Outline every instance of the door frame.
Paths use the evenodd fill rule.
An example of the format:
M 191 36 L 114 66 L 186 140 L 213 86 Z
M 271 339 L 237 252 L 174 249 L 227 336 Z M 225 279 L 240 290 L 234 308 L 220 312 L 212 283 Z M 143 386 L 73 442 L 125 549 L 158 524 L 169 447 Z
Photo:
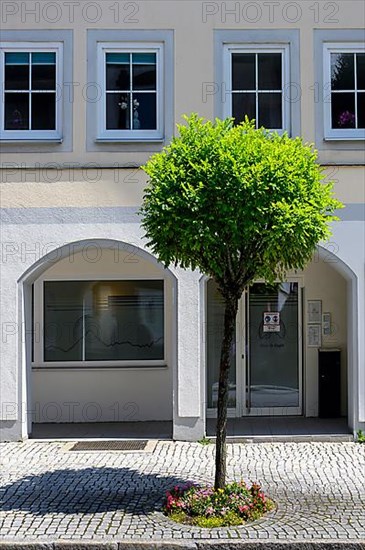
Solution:
M 303 277 L 292 277 L 288 276 L 284 281 L 298 283 L 298 359 L 299 403 L 299 407 L 282 407 L 248 408 L 246 397 L 247 393 L 246 383 L 248 370 L 249 342 L 246 345 L 247 335 L 247 324 L 249 320 L 249 309 L 248 304 L 249 290 L 245 290 L 240 300 L 236 320 L 236 407 L 228 408 L 227 414 L 228 418 L 256 417 L 263 416 L 302 416 L 304 413 L 304 382 L 303 340 L 304 336 L 303 331 Z M 206 408 L 206 414 L 207 418 L 217 418 L 217 410 L 212 408 Z M 205 314 L 207 316 L 207 295 L 205 291 Z M 205 337 L 205 358 L 207 358 L 207 340 Z M 205 376 L 207 381 L 207 361 L 205 361 Z M 254 283 L 266 283 L 261 278 Z M 208 391 L 207 383 L 206 385 L 206 391 Z M 208 278 L 205 283 L 205 289 Z

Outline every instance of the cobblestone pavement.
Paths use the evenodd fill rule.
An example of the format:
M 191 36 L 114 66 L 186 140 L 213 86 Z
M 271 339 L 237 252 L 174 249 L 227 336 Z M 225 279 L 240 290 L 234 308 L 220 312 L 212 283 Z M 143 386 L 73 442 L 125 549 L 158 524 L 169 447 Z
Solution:
M 2 540 L 78 540 L 82 539 L 125 540 L 229 539 L 270 540 L 336 540 L 340 541 L 365 539 L 365 445 L 350 443 L 270 443 L 236 444 L 228 446 L 228 479 L 258 480 L 267 494 L 275 500 L 277 509 L 258 521 L 247 526 L 207 530 L 176 525 L 161 514 L 160 507 L 165 490 L 175 484 L 189 480 L 212 483 L 214 467 L 214 446 L 190 443 L 159 441 L 152 452 L 68 452 L 69 443 L 28 441 L 21 443 L 0 443 L 1 493 L 0 504 L 0 531 Z

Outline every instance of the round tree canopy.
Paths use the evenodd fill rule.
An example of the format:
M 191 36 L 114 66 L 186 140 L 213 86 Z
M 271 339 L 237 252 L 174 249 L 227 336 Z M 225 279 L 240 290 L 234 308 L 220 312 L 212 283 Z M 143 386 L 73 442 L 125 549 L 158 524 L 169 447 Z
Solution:
M 160 153 L 153 155 L 144 168 L 149 177 L 142 208 L 143 226 L 153 252 L 166 266 L 172 263 L 191 269 L 197 268 L 217 281 L 221 290 L 228 285 L 235 295 L 255 278 L 263 278 L 270 281 L 283 277 L 287 270 L 303 268 L 314 252 L 316 244 L 330 236 L 330 222 L 337 219 L 333 214 L 335 209 L 342 206 L 332 195 L 332 183 L 325 183 L 322 169 L 316 161 L 316 152 L 300 138 L 293 139 L 261 128 L 256 130 L 253 122 L 247 119 L 236 126 L 233 119 L 206 121 L 194 114 L 185 118 L 186 124 L 178 125 L 179 135 Z

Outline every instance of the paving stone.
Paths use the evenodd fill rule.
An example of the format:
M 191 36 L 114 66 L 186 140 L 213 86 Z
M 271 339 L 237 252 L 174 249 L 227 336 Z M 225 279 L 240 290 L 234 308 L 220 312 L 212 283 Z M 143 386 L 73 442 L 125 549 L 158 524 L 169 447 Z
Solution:
M 53 550 L 118 550 L 118 544 L 111 542 L 79 542 L 74 541 L 72 542 L 55 542 Z
M 22 541 L 24 542 L 0 542 L 0 549 L 3 550 L 53 550 L 53 544 L 37 543 L 29 543 Z
M 20 443 L 0 443 L 1 494 L 0 517 L 0 539 L 10 541 L 12 547 L 0 545 L 0 549 L 49 550 L 116 548 L 117 541 L 121 550 L 129 547 L 134 549 L 185 548 L 197 550 L 241 548 L 270 548 L 273 542 L 275 550 L 303 550 L 315 548 L 322 550 L 342 550 L 347 540 L 346 550 L 364 548 L 359 541 L 365 540 L 364 514 L 365 504 L 364 472 L 365 468 L 365 447 L 354 443 L 326 442 L 236 444 L 228 446 L 227 465 L 227 480 L 259 480 L 265 493 L 275 501 L 276 509 L 256 522 L 239 527 L 208 530 L 175 524 L 160 512 L 165 492 L 171 486 L 191 480 L 203 483 L 212 483 L 214 474 L 214 447 L 191 443 L 160 441 L 152 453 L 66 452 L 66 443 L 31 441 Z M 24 540 L 30 539 L 41 543 L 50 540 L 54 545 L 26 546 Z M 66 541 L 72 541 L 72 546 L 67 547 Z M 98 546 L 91 545 L 98 540 Z

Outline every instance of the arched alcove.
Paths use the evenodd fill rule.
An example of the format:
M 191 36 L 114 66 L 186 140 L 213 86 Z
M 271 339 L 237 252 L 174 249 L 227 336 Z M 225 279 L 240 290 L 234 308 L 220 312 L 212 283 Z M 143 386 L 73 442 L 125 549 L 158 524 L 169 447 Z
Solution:
M 151 254 L 140 248 L 120 241 L 104 239 L 89 239 L 70 243 L 50 251 L 26 271 L 18 281 L 20 302 L 22 306 L 22 322 L 23 332 L 20 342 L 20 356 L 23 382 L 23 413 L 27 416 L 23 436 L 30 435 L 33 421 L 43 423 L 160 421 L 173 422 L 173 380 L 176 375 L 176 314 L 173 297 L 176 290 L 176 279 L 170 270 L 164 268 Z M 56 328 L 51 339 L 53 352 L 56 348 L 62 352 L 45 354 L 45 345 L 51 321 Z M 72 335 L 60 333 L 60 324 L 72 328 Z M 47 312 L 52 306 L 53 318 L 47 324 Z M 81 355 L 75 355 L 75 347 L 83 350 Z M 45 303 L 53 298 L 53 306 Z
M 357 337 L 358 331 L 357 306 L 358 300 L 358 282 L 355 273 L 338 255 L 334 245 L 319 245 L 312 260 L 303 271 L 289 273 L 287 281 L 292 285 L 292 302 L 297 320 L 297 340 L 298 360 L 296 368 L 297 376 L 290 372 L 284 373 L 280 361 L 290 362 L 290 356 L 283 357 L 275 363 L 271 346 L 280 347 L 284 338 L 261 334 L 262 342 L 252 342 L 252 317 L 257 309 L 260 320 L 265 309 L 275 311 L 275 300 L 262 303 L 262 294 L 257 287 L 254 291 L 255 299 L 251 309 L 248 292 L 241 300 L 237 321 L 236 340 L 230 374 L 229 414 L 233 428 L 239 436 L 239 423 L 237 419 L 250 417 L 299 416 L 313 418 L 319 415 L 319 401 L 318 348 L 339 349 L 341 358 L 341 388 L 339 417 L 347 418 L 347 425 L 351 431 L 356 426 L 359 376 L 358 345 Z M 206 371 L 205 382 L 205 391 L 207 406 L 207 423 L 209 436 L 213 433 L 217 391 L 221 335 L 218 325 L 222 328 L 223 308 L 219 294 L 203 275 L 201 279 L 201 293 L 204 304 L 203 308 L 206 321 L 205 337 L 202 355 Z M 332 322 L 330 335 L 322 334 L 322 318 L 318 322 L 321 340 L 320 346 L 309 345 L 309 327 L 312 323 L 308 321 L 308 301 L 321 301 L 322 313 L 329 312 Z M 253 383 L 253 349 L 256 355 L 255 362 L 258 370 L 265 371 L 271 363 L 273 378 L 258 375 Z M 288 324 L 288 313 L 281 315 Z M 280 375 L 275 383 L 275 369 Z M 347 430 L 345 422 L 337 424 Z M 296 379 L 295 385 L 290 382 L 291 376 Z M 255 392 L 255 396 L 248 395 L 250 391 Z M 260 356 L 267 352 L 266 359 Z

